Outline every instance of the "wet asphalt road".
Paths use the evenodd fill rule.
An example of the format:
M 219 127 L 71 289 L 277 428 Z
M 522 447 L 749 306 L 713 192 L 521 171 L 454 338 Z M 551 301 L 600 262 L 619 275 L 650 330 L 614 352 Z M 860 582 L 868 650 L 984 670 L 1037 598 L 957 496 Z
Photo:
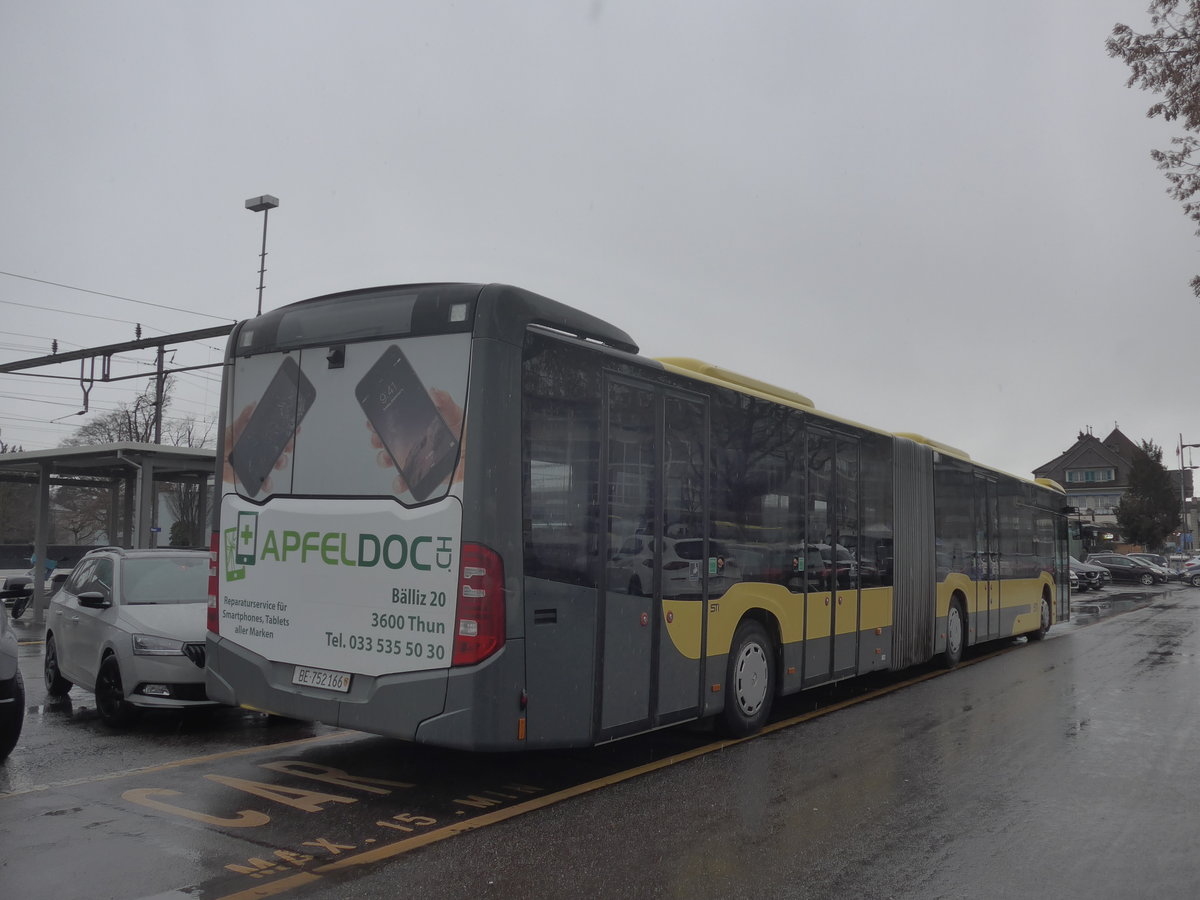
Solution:
M 1077 596 L 1077 617 L 1040 643 L 1011 642 L 945 675 L 923 668 L 914 684 L 813 717 L 816 703 L 845 702 L 885 681 L 789 699 L 779 717 L 805 719 L 749 741 L 716 749 L 703 729 L 680 729 L 587 752 L 507 756 L 443 753 L 313 724 L 271 725 L 264 717 L 229 709 L 205 717 L 151 716 L 130 733 L 112 732 L 98 721 L 91 694 L 76 688 L 69 704 L 45 705 L 36 632 L 22 651 L 29 709 L 22 741 L 0 772 L 0 892 L 6 897 L 512 897 L 1200 897 L 1200 635 L 1200 589 L 1172 585 L 1140 593 L 1115 589 Z

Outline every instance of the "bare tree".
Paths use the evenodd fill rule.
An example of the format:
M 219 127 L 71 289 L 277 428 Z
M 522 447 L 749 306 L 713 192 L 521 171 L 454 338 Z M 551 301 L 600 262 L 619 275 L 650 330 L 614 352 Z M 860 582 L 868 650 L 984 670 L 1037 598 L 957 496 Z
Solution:
M 151 443 L 155 432 L 155 424 L 158 407 L 153 386 L 149 386 L 130 404 L 123 403 L 111 412 L 97 416 L 76 430 L 75 434 L 63 441 L 61 446 L 70 447 L 109 443 L 130 442 Z M 162 399 L 163 413 L 170 402 L 174 381 L 169 378 L 165 381 Z
M 1161 117 L 1166 121 L 1179 121 L 1187 134 L 1172 138 L 1172 150 L 1151 150 L 1151 156 L 1169 182 L 1168 195 L 1181 202 L 1186 215 L 1200 226 L 1200 162 L 1195 161 L 1200 155 L 1200 140 L 1195 133 L 1200 131 L 1200 92 L 1197 88 L 1197 74 L 1200 70 L 1200 0 L 1152 0 L 1148 9 L 1153 30 L 1147 33 L 1136 33 L 1130 26 L 1117 23 L 1106 43 L 1107 54 L 1124 60 L 1132 72 L 1126 83 L 1159 95 L 1161 99 L 1149 106 L 1147 117 Z M 1191 280 L 1192 291 L 1200 298 L 1200 275 Z
M 96 417 L 79 428 L 62 446 L 71 447 L 127 442 L 150 443 L 159 429 L 163 445 L 198 448 L 209 445 L 215 425 L 211 419 L 169 418 L 165 415 L 174 387 L 174 379 L 166 378 L 162 398 L 162 418 L 159 424 L 154 384 L 149 385 L 132 403 L 119 405 L 116 410 Z M 77 536 L 94 536 L 106 531 L 111 498 L 106 491 L 81 487 L 59 488 L 55 499 L 67 515 L 66 526 Z M 195 484 L 167 483 L 161 488 L 178 527 L 172 529 L 172 543 L 199 544 L 204 524 L 201 520 L 200 486 Z

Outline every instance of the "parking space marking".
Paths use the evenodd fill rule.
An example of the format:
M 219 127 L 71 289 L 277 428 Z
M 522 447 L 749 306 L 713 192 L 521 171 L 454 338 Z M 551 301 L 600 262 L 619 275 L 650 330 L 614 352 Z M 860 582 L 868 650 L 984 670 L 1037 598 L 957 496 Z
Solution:
M 262 752 L 275 752 L 282 749 L 328 741 L 362 733 L 350 730 L 340 730 L 331 733 L 278 743 L 259 745 L 165 763 L 38 785 L 0 794 L 0 800 L 32 793 L 114 780 L 127 777 L 166 771 L 246 756 Z
M 410 852 L 468 832 L 495 824 L 613 785 L 752 740 L 891 693 L 948 673 L 952 670 L 937 669 L 822 708 L 793 716 L 768 725 L 756 734 L 743 738 L 719 740 L 628 769 L 607 775 L 436 829 L 356 853 L 274 881 L 222 896 L 218 900 L 260 900 L 311 884 L 331 875 L 342 874 L 359 867 L 390 860 Z M 963 661 L 957 668 L 964 668 L 1018 649 L 1013 645 Z

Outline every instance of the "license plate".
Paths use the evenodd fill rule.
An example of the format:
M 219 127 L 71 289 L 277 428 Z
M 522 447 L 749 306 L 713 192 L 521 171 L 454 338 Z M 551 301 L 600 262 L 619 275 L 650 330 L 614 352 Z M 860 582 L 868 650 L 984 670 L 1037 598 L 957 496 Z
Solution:
M 292 682 L 294 684 L 342 692 L 348 692 L 350 687 L 351 675 L 347 673 L 302 666 L 297 665 L 294 671 Z

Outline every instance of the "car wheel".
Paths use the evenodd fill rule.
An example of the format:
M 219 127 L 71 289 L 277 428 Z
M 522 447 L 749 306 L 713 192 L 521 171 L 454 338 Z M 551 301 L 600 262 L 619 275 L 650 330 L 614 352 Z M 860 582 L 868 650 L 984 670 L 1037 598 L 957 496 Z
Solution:
M 946 647 L 942 655 L 942 663 L 947 668 L 954 668 L 962 660 L 966 636 L 966 620 L 961 601 L 957 599 L 951 601 L 948 611 L 946 623 Z
M 1040 620 L 1038 629 L 1028 634 L 1029 639 L 1034 640 L 1040 640 L 1045 637 L 1051 626 L 1051 611 L 1049 599 L 1044 595 L 1041 600 L 1040 613 Z
M 11 688 L 7 692 L 9 696 L 9 702 L 0 704 L 0 761 L 6 759 L 15 746 L 21 732 L 25 708 L 25 697 L 22 676 L 18 669 L 11 683 Z
M 47 693 L 52 697 L 61 697 L 66 696 L 73 686 L 72 682 L 63 677 L 59 668 L 55 641 L 53 635 L 47 635 L 44 656 L 44 674 Z
M 135 721 L 138 715 L 138 709 L 126 700 L 119 664 L 116 657 L 110 653 L 103 661 L 100 668 L 95 689 L 97 706 L 105 722 L 116 727 L 127 727 Z
M 1153 574 L 1147 572 L 1142 574 L 1139 579 L 1141 584 L 1145 586 L 1151 586 L 1156 582 Z
M 1190 576 L 1190 584 L 1196 587 L 1200 587 L 1200 573 L 1197 573 Z
M 757 732 L 765 723 L 772 707 L 775 685 L 775 653 L 773 643 L 764 626 L 756 620 L 746 619 L 739 624 L 732 643 L 727 666 L 725 706 L 722 715 L 723 730 L 730 736 L 743 737 Z

